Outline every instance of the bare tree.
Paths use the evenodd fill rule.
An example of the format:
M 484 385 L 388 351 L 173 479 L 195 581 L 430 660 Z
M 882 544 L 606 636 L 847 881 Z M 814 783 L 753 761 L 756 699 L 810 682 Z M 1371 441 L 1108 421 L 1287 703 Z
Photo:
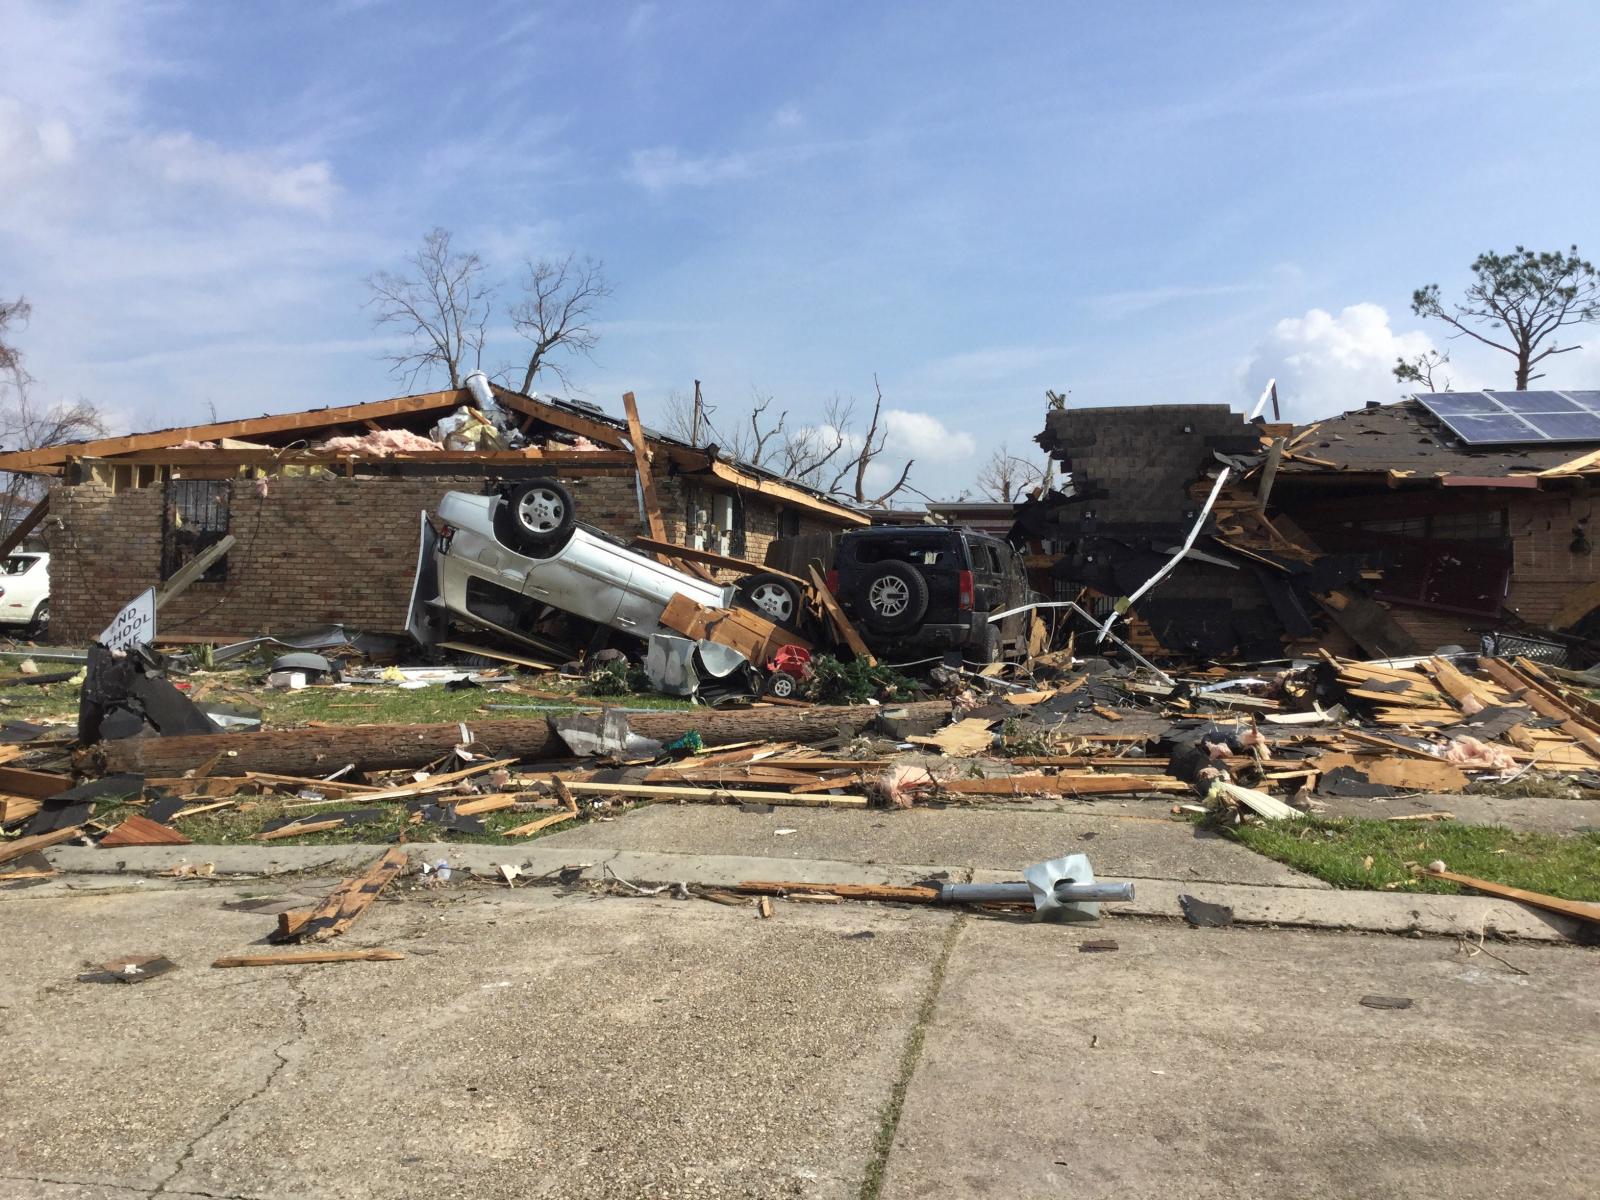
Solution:
M 15 376 L 21 372 L 21 354 L 11 343 L 10 339 L 14 336 L 12 326 L 24 326 L 31 316 L 31 304 L 24 296 L 11 301 L 0 300 L 0 372 Z
M 908 487 L 913 460 L 905 461 L 891 487 L 869 496 L 866 479 L 869 468 L 885 454 L 888 432 L 882 393 L 875 376 L 876 397 L 864 433 L 857 432 L 856 403 L 836 396 L 826 402 L 820 421 L 795 427 L 787 408 L 773 415 L 774 395 L 754 390 L 749 410 L 736 420 L 729 416 L 717 421 L 717 406 L 705 405 L 704 419 L 720 452 L 846 500 L 878 507 Z M 675 391 L 668 398 L 663 423 L 666 432 L 689 441 L 694 418 L 691 400 Z
M 1561 327 L 1600 321 L 1600 276 L 1593 264 L 1581 258 L 1575 245 L 1567 252 L 1534 253 L 1519 245 L 1511 254 L 1482 253 L 1472 263 L 1474 278 L 1462 300 L 1445 309 L 1437 283 L 1415 290 L 1411 307 L 1416 315 L 1440 319 L 1458 332 L 1514 357 L 1516 363 L 1515 388 L 1523 391 L 1537 377 L 1532 368 L 1547 357 L 1581 348 L 1576 344 L 1559 347 L 1552 338 Z M 1478 331 L 1473 325 L 1489 327 L 1493 336 Z
M 561 261 L 546 259 L 526 261 L 521 299 L 508 310 L 515 329 L 533 345 L 520 391 L 529 394 L 537 374 L 546 369 L 566 387 L 570 387 L 565 365 L 550 356 L 571 351 L 590 358 L 600 335 L 592 324 L 594 308 L 612 293 L 600 262 L 587 257 L 579 261 L 571 254 Z
M 830 494 L 851 499 L 860 504 L 878 508 L 906 487 L 914 460 L 906 460 L 894 484 L 871 499 L 867 494 L 866 477 L 869 468 L 885 453 L 888 435 L 887 422 L 883 415 L 883 396 L 880 383 L 874 374 L 875 398 L 865 432 L 857 438 L 850 431 L 852 406 L 846 406 L 836 427 L 846 434 L 841 446 L 841 452 L 850 451 L 827 490 Z
M 46 405 L 36 402 L 32 393 L 34 381 L 23 365 L 23 355 L 13 342 L 12 326 L 25 323 L 32 311 L 27 301 L 22 298 L 8 302 L 0 301 L 0 445 L 9 451 L 37 450 L 106 435 L 105 419 L 94 405 L 83 399 Z M 40 476 L 6 472 L 0 502 L 0 531 L 9 530 L 25 509 L 42 497 L 47 483 Z
M 1003 442 L 979 470 L 975 481 L 980 492 L 991 500 L 1003 503 L 1013 503 L 1022 499 L 1027 491 L 1043 482 L 1045 475 L 1044 469 L 1023 457 L 1011 454 Z
M 450 387 L 459 389 L 466 374 L 480 366 L 493 291 L 485 278 L 486 267 L 477 253 L 452 251 L 450 232 L 438 226 L 425 235 L 419 249 L 406 257 L 406 268 L 400 273 L 380 271 L 366 278 L 375 327 L 394 326 L 410 340 L 406 350 L 387 356 L 393 372 L 413 386 L 417 378 L 440 366 L 447 373 Z
M 1431 349 L 1416 355 L 1413 359 L 1398 358 L 1392 372 L 1400 383 L 1416 383 L 1429 392 L 1449 391 L 1452 387 L 1452 381 L 1441 369 L 1450 362 L 1449 353 Z

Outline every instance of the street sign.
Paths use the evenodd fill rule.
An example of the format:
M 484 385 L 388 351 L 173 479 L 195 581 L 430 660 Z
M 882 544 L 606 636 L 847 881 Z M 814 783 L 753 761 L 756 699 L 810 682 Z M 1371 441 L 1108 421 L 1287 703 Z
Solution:
M 153 641 L 156 633 L 156 589 L 151 587 L 124 606 L 111 623 L 99 636 L 98 641 L 109 650 L 124 650 Z

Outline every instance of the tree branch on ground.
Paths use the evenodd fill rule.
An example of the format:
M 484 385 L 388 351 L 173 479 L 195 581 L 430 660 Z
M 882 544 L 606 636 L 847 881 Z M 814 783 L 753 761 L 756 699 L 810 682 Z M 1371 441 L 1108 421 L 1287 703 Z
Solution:
M 1468 336 L 1483 344 L 1511 355 L 1515 361 L 1515 389 L 1524 391 L 1532 380 L 1543 377 L 1532 369 L 1545 358 L 1579 349 L 1579 344 L 1559 346 L 1553 337 L 1562 327 L 1600 321 L 1600 273 L 1571 246 L 1568 252 L 1535 252 L 1518 245 L 1510 255 L 1487 251 L 1476 258 L 1471 267 L 1474 277 L 1462 300 L 1446 308 L 1437 283 L 1415 290 L 1411 306 L 1415 315 L 1439 319 L 1457 331 L 1453 336 Z M 1474 325 L 1487 328 L 1492 334 L 1479 331 Z
M 578 260 L 571 253 L 563 260 L 544 259 L 526 262 L 521 299 L 510 307 L 508 313 L 517 332 L 532 344 L 520 391 L 528 395 L 537 376 L 544 370 L 556 377 L 564 388 L 570 387 L 566 364 L 557 357 L 564 352 L 591 357 L 600 335 L 592 323 L 595 307 L 612 292 L 600 262 L 590 258 Z
M 408 339 L 407 349 L 387 356 L 393 373 L 406 379 L 406 387 L 414 386 L 416 379 L 442 367 L 452 389 L 461 387 L 465 375 L 480 367 L 493 290 L 485 279 L 485 265 L 477 253 L 452 251 L 450 232 L 437 226 L 425 236 L 419 249 L 406 258 L 406 269 L 399 273 L 378 271 L 365 280 L 371 294 L 367 304 L 374 312 L 375 327 L 394 326 Z

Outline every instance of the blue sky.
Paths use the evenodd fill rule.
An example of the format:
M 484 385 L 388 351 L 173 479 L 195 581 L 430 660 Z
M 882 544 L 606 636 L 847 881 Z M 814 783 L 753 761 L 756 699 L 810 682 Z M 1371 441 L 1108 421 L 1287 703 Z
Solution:
M 759 388 L 806 421 L 834 394 L 870 399 L 876 372 L 894 416 L 892 449 L 917 457 L 916 483 L 936 496 L 958 493 L 996 444 L 1031 449 L 1047 388 L 1070 389 L 1074 404 L 1228 402 L 1244 409 L 1273 374 L 1291 414 L 1304 419 L 1398 394 L 1387 373 L 1396 353 L 1449 344 L 1456 386 L 1511 386 L 1508 362 L 1444 338 L 1409 315 L 1410 289 L 1435 280 L 1455 292 L 1480 249 L 1577 244 L 1599 257 L 1600 8 L 1586 3 L 1321 4 L 561 3 L 40 3 L 0 0 L 0 295 L 27 293 L 36 313 L 21 342 L 44 396 L 88 396 L 130 429 L 376 398 L 405 391 L 380 358 L 387 342 L 362 309 L 364 274 L 397 262 L 436 223 L 511 280 L 525 255 L 592 254 L 615 281 L 596 358 L 574 372 L 583 394 L 611 408 L 631 388 L 649 416 L 698 377 L 725 421 Z M 1552 359 L 1550 382 L 1600 386 L 1600 348 Z M 503 319 L 493 333 L 487 366 L 512 363 L 518 345 Z

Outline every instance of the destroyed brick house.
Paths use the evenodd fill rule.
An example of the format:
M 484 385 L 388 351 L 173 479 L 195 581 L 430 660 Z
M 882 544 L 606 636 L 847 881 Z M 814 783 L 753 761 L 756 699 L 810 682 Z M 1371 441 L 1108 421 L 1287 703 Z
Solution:
M 199 642 L 294 631 L 335 621 L 368 632 L 404 631 L 419 541 L 419 516 L 450 490 L 485 490 L 501 480 L 555 476 L 570 487 L 582 521 L 623 539 L 648 533 L 643 495 L 653 489 L 665 541 L 759 562 L 772 539 L 863 526 L 868 518 L 812 489 L 653 431 L 641 431 L 648 453 L 643 469 L 654 489 L 643 488 L 627 422 L 586 404 L 514 393 L 479 378 L 460 388 L 365 403 L 158 431 L 0 456 L 0 470 L 50 477 L 48 496 L 17 529 L 40 532 L 52 556 L 52 637 L 69 643 L 93 639 L 122 604 L 230 533 L 233 549 L 161 614 L 163 634 Z
M 1052 412 L 1038 440 L 1070 476 L 1062 488 L 1019 505 L 1016 536 L 1031 543 L 1036 584 L 1064 600 L 1082 596 L 1101 614 L 1135 591 L 1178 551 L 1223 469 L 1229 472 L 1200 536 L 1169 577 L 1134 604 L 1129 625 L 1136 646 L 1173 656 L 1266 660 L 1320 649 L 1373 656 L 1418 653 L 1451 643 L 1475 650 L 1485 635 L 1516 636 L 1572 645 L 1600 634 L 1600 569 L 1591 546 L 1592 487 L 1600 475 L 1600 422 L 1564 430 L 1588 439 L 1556 441 L 1525 428 L 1462 434 L 1434 409 L 1502 408 L 1505 403 L 1554 407 L 1568 399 L 1556 393 L 1477 393 L 1454 400 L 1428 397 L 1374 405 L 1299 428 L 1247 420 L 1223 406 L 1145 406 Z

